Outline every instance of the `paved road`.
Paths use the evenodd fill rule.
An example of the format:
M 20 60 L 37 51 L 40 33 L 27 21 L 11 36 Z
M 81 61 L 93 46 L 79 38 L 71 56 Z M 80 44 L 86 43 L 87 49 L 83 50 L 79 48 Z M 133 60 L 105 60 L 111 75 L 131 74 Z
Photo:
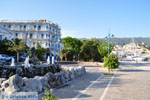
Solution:
M 125 63 L 121 64 L 119 69 L 114 76 L 106 76 L 101 73 L 105 71 L 103 68 L 99 67 L 86 67 L 87 71 L 87 74 L 83 75 L 84 76 L 78 78 L 74 80 L 68 85 L 64 87 L 57 89 L 54 92 L 55 96 L 61 97 L 60 98 L 60 100 L 150 100 L 150 69 L 148 64 L 138 64 L 138 65 L 130 63 Z

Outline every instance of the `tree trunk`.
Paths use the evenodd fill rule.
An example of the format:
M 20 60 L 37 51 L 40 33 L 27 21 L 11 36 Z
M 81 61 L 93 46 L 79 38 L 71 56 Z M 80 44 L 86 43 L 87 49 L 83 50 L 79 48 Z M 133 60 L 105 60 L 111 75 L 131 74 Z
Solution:
M 108 68 L 108 72 L 110 75 L 110 68 Z
M 67 61 L 67 55 L 65 53 L 65 61 Z
M 17 52 L 17 62 L 19 62 L 19 52 Z

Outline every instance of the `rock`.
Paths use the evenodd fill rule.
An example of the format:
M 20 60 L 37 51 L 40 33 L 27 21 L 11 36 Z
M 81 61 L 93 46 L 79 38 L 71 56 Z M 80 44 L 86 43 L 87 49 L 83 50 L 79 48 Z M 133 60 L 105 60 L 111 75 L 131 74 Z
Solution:
M 7 79 L 5 78 L 0 78 L 0 85 Z
M 10 93 L 25 91 L 26 92 L 39 92 L 39 93 L 46 89 L 50 89 L 51 87 L 53 88 L 61 85 L 66 83 L 67 82 L 76 78 L 86 73 L 85 67 L 81 66 L 70 66 L 62 67 L 59 65 L 47 65 L 41 64 L 39 65 L 35 65 L 28 68 L 23 68 L 22 66 L 14 68 L 8 66 L 1 68 L 0 69 L 1 74 L 0 76 L 8 78 L 10 76 L 11 76 L 8 80 L 1 78 L 0 79 L 0 92 L 2 91 Z M 24 77 L 23 80 L 20 76 Z M 15 74 L 16 73 L 18 74 Z M 27 77 L 29 78 L 26 78 Z
M 44 90 L 49 89 L 52 87 L 49 85 L 48 78 L 46 77 L 37 76 L 33 79 L 36 79 L 40 81 L 42 85 L 42 89 Z
M 60 76 L 61 80 L 61 84 L 65 84 L 66 82 L 65 75 L 62 71 L 61 74 L 61 78 Z
M 75 75 L 76 74 L 72 73 L 70 75 L 71 80 L 75 79 Z
M 40 64 L 40 60 L 35 56 L 33 56 L 33 57 L 29 59 L 29 62 L 35 65 L 36 65 Z
M 86 74 L 86 70 L 84 66 L 81 68 L 82 73 L 83 74 L 81 75 Z
M 56 73 L 54 74 L 56 79 L 55 82 L 56 80 L 56 86 L 60 86 L 61 84 L 61 73 Z
M 12 76 L 7 80 L 2 83 L 2 85 L 1 85 L 4 90 L 4 92 L 9 93 L 11 93 L 18 92 L 22 86 L 23 85 L 23 81 L 21 77 L 17 74 L 16 74 Z
M 74 79 L 86 73 L 85 67 L 83 66 L 62 66 L 62 70 L 64 71 L 64 76 L 66 80 L 66 81 Z M 69 77 L 68 78 L 68 76 L 69 76 Z
M 49 82 L 49 84 L 52 80 L 52 74 L 53 73 L 49 72 L 43 77 L 47 77 Z
M 58 71 L 59 73 L 62 69 L 61 70 L 61 65 L 55 65 L 57 73 Z
M 2 70 L 1 78 L 2 77 L 3 78 L 7 78 L 8 74 L 7 76 L 7 70 L 6 69 Z
M 78 76 L 81 76 L 82 72 L 81 74 L 81 69 L 79 68 L 78 67 L 77 72 Z
M 0 78 L 0 93 L 5 89 L 1 86 L 2 84 L 6 79 L 4 78 Z
M 64 77 L 66 81 L 72 80 L 70 78 L 70 72 L 69 71 L 65 71 L 64 73 Z
M 26 78 L 23 78 L 24 86 L 25 87 L 22 87 L 23 90 L 27 92 L 42 92 L 42 85 L 41 81 L 35 78 L 28 78 L 30 79 Z
M 48 78 L 48 84 L 52 87 L 56 87 L 60 85 L 61 85 L 61 75 L 58 73 L 53 74 L 50 72 L 48 73 L 44 76 Z
M 23 69 L 25 70 L 24 73 L 25 76 L 23 77 L 33 78 L 35 76 L 36 72 L 36 70 L 34 68 L 30 67 Z
M 21 75 L 23 75 L 23 71 L 22 68 L 17 68 L 16 70 L 16 74 Z

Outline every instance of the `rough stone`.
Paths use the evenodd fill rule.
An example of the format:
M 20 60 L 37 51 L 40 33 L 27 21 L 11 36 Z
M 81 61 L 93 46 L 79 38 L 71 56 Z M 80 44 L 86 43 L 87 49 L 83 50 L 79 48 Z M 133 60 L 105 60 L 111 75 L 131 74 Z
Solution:
M 34 78 L 32 77 L 37 76 L 44 76 L 46 73 L 51 72 L 54 74 L 55 73 L 57 73 L 61 71 L 62 70 L 60 65 L 45 65 L 47 64 L 33 65 L 31 63 L 31 67 L 26 68 L 25 69 L 23 65 L 21 66 L 13 66 L 15 67 L 7 66 L 0 66 L 0 78 L 7 78 L 7 79 L 12 76 L 16 74 L 17 74 L 22 77 Z
M 39 67 L 35 66 L 28 68 L 20 68 L 22 67 L 16 68 L 16 70 L 13 68 L 12 68 L 8 70 L 0 70 L 0 72 L 3 71 L 3 73 L 7 74 L 7 72 L 10 76 L 10 74 L 19 73 L 12 76 L 8 79 L 7 80 L 2 78 L 0 78 L 0 92 L 3 91 L 8 93 L 21 92 L 19 91 L 32 92 L 39 92 L 39 93 L 46 89 L 54 88 L 61 85 L 66 83 L 67 82 L 76 78 L 86 73 L 85 67 L 80 66 L 78 67 L 71 66 L 63 67 L 61 68 L 60 66 L 50 65 L 51 66 L 47 66 Z M 22 78 L 19 76 L 28 76 L 23 78 Z M 59 72 L 56 71 L 60 70 L 59 71 Z M 42 76 L 39 76 L 40 75 Z M 32 78 L 29 78 L 30 77 Z
M 43 91 L 44 90 L 52 88 L 51 87 L 48 82 L 48 78 L 46 77 L 37 76 L 33 79 L 39 80 L 41 82 L 42 86 Z
M 0 85 L 7 79 L 5 78 L 0 78 Z
M 1 87 L 5 89 L 4 92 L 11 93 L 17 92 L 20 91 L 21 86 L 22 88 L 23 82 L 23 81 L 21 77 L 17 74 L 12 76 L 8 79 L 9 80 L 4 81 L 1 86 L 3 86 Z
M 30 58 L 29 61 L 31 63 L 35 65 L 40 64 L 40 60 L 35 56 L 34 56 Z
M 43 77 L 47 77 L 48 79 L 49 84 L 52 80 L 52 75 L 54 75 L 50 72 L 49 72 Z
M 72 73 L 70 75 L 71 80 L 75 79 L 75 75 L 76 74 Z
M 17 68 L 16 70 L 16 74 L 21 75 L 23 75 L 23 71 L 22 68 Z
M 35 78 L 28 78 L 30 79 L 26 78 L 23 78 L 24 86 L 22 90 L 26 91 L 27 92 L 42 92 L 42 85 L 40 81 L 41 80 L 39 80 Z

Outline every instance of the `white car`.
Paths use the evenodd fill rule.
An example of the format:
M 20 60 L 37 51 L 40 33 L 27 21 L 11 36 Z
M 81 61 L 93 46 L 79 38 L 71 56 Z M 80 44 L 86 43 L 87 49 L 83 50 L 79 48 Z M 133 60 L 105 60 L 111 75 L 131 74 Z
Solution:
M 11 60 L 13 58 L 5 54 L 0 54 L 0 60 Z

